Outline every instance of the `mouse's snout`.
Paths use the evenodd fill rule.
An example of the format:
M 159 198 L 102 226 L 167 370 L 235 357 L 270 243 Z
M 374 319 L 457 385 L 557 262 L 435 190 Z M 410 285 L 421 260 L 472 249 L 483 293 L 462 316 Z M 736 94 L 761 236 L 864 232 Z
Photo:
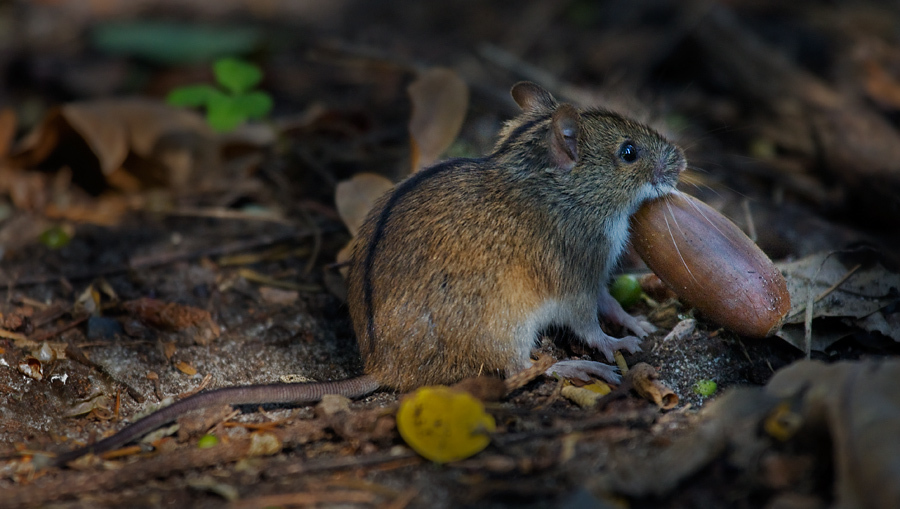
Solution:
M 653 170 L 651 178 L 651 182 L 654 186 L 667 185 L 674 186 L 676 184 L 680 174 L 686 169 L 686 159 L 683 152 L 679 147 L 672 145 L 662 152 Z

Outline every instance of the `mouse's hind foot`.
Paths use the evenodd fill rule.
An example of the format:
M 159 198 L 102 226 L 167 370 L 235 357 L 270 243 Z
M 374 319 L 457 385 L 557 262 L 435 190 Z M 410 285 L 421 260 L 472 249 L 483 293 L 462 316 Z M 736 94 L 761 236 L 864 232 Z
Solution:
M 617 373 L 618 369 L 617 367 L 595 361 L 587 360 L 566 360 L 555 363 L 544 373 L 550 376 L 559 376 L 567 378 L 574 378 L 585 381 L 589 381 L 593 375 L 609 382 L 617 384 L 621 382 L 621 376 Z

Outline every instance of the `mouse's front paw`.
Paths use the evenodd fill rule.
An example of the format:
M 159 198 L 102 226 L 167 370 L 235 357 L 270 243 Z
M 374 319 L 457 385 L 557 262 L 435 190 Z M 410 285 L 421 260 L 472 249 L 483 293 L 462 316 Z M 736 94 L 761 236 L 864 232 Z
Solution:
M 617 367 L 590 360 L 568 360 L 564 361 L 560 361 L 551 366 L 545 373 L 549 376 L 560 376 L 566 378 L 573 378 L 585 381 L 589 381 L 592 375 L 598 377 L 612 383 L 620 383 L 621 377 L 617 372 Z
M 637 352 L 642 351 L 641 346 L 640 348 L 641 338 L 633 336 L 629 336 L 617 339 L 616 339 L 613 348 L 617 350 L 625 350 L 629 353 L 633 353 Z
M 645 338 L 650 334 L 658 330 L 653 324 L 646 320 L 641 320 L 631 315 L 627 315 L 627 319 L 623 320 L 622 325 L 631 332 L 640 338 Z
M 625 350 L 630 353 L 634 353 L 641 350 L 640 346 L 641 338 L 634 336 L 629 336 L 622 338 L 614 338 L 607 335 L 598 327 L 594 334 L 589 335 L 585 338 L 585 342 L 590 346 L 600 351 L 609 362 L 614 362 L 614 352 L 617 350 Z

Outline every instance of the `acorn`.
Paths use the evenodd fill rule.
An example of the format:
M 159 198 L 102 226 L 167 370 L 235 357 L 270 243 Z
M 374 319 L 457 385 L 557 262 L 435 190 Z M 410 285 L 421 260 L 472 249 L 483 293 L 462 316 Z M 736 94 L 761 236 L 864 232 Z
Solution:
M 741 335 L 752 337 L 768 337 L 779 330 L 791 306 L 790 298 L 785 279 L 766 254 L 733 223 L 717 211 L 692 196 L 679 192 L 675 192 L 661 198 L 645 202 L 634 215 L 632 221 L 632 242 L 636 251 L 650 268 L 685 302 L 694 307 L 711 320 Z

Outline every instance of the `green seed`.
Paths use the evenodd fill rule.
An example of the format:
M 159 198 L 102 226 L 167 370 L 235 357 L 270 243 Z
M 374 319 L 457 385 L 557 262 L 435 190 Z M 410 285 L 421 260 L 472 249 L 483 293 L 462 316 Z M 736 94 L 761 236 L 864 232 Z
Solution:
M 211 448 L 217 445 L 219 441 L 215 435 L 207 434 L 200 438 L 197 443 L 197 447 L 200 449 L 206 449 Z
M 70 242 L 71 238 L 61 226 L 54 226 L 41 233 L 40 238 L 41 243 L 51 249 L 59 249 L 65 246 Z
M 713 395 L 717 390 L 717 383 L 713 380 L 707 379 L 698 381 L 693 385 L 693 392 L 703 397 L 709 397 Z
M 611 295 L 621 304 L 623 308 L 629 308 L 638 302 L 641 298 L 642 292 L 639 282 L 634 276 L 625 274 L 617 277 L 610 286 L 609 290 Z

